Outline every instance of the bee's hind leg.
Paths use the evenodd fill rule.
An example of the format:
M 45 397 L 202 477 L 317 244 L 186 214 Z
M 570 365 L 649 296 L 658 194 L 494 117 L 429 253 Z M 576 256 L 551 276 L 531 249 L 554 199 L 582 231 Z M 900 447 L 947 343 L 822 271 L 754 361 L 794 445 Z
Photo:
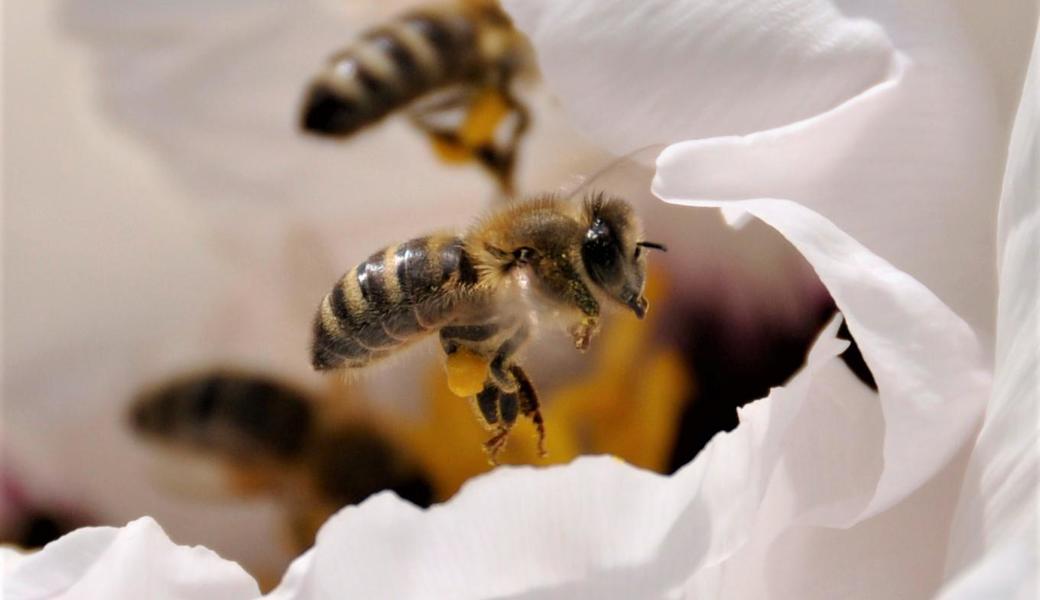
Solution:
M 477 404 L 484 422 L 494 430 L 494 434 L 484 444 L 489 460 L 493 464 L 498 464 L 497 456 L 505 447 L 508 440 L 508 435 L 517 418 L 519 410 L 518 393 L 514 392 L 503 392 L 492 378 L 488 378 L 484 388 L 477 396 Z
M 492 176 L 506 197 L 512 197 L 517 148 L 530 123 L 529 110 L 512 94 L 507 85 L 495 84 L 478 88 L 461 88 L 442 95 L 434 101 L 428 101 L 411 111 L 411 122 L 429 137 L 439 158 L 446 163 L 461 163 L 471 160 L 475 161 Z M 507 130 L 498 135 L 501 124 L 511 119 Z
M 539 398 L 533 385 L 523 369 L 517 365 L 513 365 L 510 370 L 518 385 L 519 411 L 526 417 L 530 418 L 536 429 L 538 441 L 538 448 L 539 456 L 544 457 L 548 455 L 545 446 L 545 431 L 543 419 L 540 410 Z
M 483 444 L 492 465 L 498 465 L 497 455 L 505 448 L 508 439 L 508 435 L 518 413 L 517 395 L 513 393 L 503 393 L 495 381 L 489 377 L 484 388 L 476 396 L 477 406 L 484 421 L 495 433 Z
M 428 137 L 438 158 L 444 162 L 454 164 L 467 162 L 474 158 L 474 150 L 467 145 L 460 131 L 461 125 L 464 121 L 474 100 L 475 91 L 464 87 L 452 89 L 437 95 L 431 99 L 423 101 L 409 111 L 409 117 L 413 125 Z
M 512 197 L 514 193 L 514 175 L 519 145 L 530 124 L 530 113 L 526 106 L 515 97 L 507 86 L 497 88 L 497 94 L 507 111 L 501 122 L 512 116 L 512 125 L 507 133 L 503 135 L 500 143 L 496 143 L 493 136 L 475 150 L 475 157 L 486 170 L 495 178 L 506 197 Z
M 492 464 L 497 464 L 497 456 L 505 447 L 508 435 L 523 405 L 530 405 L 531 401 L 524 398 L 533 396 L 533 388 L 521 370 L 512 363 L 513 357 L 530 336 L 530 325 L 524 321 L 518 324 L 511 320 L 470 325 L 443 327 L 440 334 L 442 346 L 448 357 L 449 388 L 460 396 L 462 392 L 474 393 L 470 389 L 475 374 L 481 371 L 482 387 L 475 394 L 475 403 L 481 419 L 494 434 L 484 445 Z M 508 337 L 494 348 L 493 353 L 489 352 L 489 341 L 503 333 L 504 328 Z M 482 369 L 473 368 L 469 363 L 475 361 L 483 365 Z M 514 373 L 520 372 L 519 379 Z M 526 393 L 521 387 L 526 386 Z

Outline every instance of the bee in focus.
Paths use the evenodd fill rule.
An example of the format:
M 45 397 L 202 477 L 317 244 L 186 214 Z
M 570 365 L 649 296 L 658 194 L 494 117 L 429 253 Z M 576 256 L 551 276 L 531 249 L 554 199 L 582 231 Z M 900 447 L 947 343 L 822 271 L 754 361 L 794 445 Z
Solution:
M 511 88 L 518 76 L 534 76 L 535 69 L 532 49 L 495 0 L 459 0 L 453 3 L 421 7 L 363 34 L 354 44 L 331 57 L 309 86 L 302 110 L 301 127 L 306 131 L 324 136 L 347 137 L 401 109 L 408 109 L 412 123 L 429 137 L 442 160 L 458 162 L 473 160 L 489 171 L 506 194 L 511 194 L 517 148 L 529 124 L 528 110 L 515 96 Z
M 479 416 L 493 435 L 484 445 L 493 463 L 519 414 L 531 419 L 539 433 L 539 448 L 543 449 L 544 431 L 537 393 L 515 356 L 531 335 L 535 315 L 549 316 L 567 328 L 577 349 L 584 351 L 598 327 L 602 304 L 621 305 L 643 318 L 648 304 L 643 294 L 646 266 L 645 249 L 664 249 L 662 245 L 642 240 L 640 225 L 628 202 L 595 193 L 582 203 L 545 197 L 504 206 L 473 226 L 465 235 L 431 235 L 379 250 L 342 277 L 322 301 L 315 320 L 312 365 L 319 370 L 361 368 L 430 333 L 437 332 L 447 357 L 448 385 L 457 396 L 474 397 Z
M 373 493 L 388 489 L 419 506 L 428 506 L 432 500 L 432 485 L 406 452 L 367 422 L 327 423 L 310 395 L 280 381 L 259 375 L 217 371 L 172 379 L 140 394 L 130 408 L 130 426 L 134 433 L 178 454 L 176 483 L 183 485 L 192 475 L 205 474 L 206 480 L 197 483 L 209 484 L 215 473 L 219 492 L 231 491 L 240 495 L 267 494 L 283 504 L 294 546 L 301 551 L 310 546 L 320 525 L 339 508 L 360 502 Z

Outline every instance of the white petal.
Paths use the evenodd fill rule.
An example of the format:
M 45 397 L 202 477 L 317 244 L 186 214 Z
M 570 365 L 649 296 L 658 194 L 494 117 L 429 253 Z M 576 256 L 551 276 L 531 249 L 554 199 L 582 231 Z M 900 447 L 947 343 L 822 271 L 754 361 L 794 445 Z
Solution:
M 893 50 L 879 26 L 866 20 L 845 18 L 829 1 L 787 2 L 760 0 L 739 3 L 653 0 L 636 3 L 620 0 L 580 0 L 560 3 L 549 0 L 513 0 L 504 3 L 517 24 L 533 40 L 548 87 L 566 101 L 570 113 L 583 130 L 620 155 L 644 146 L 696 138 L 747 133 L 796 121 L 830 108 L 883 80 L 893 65 Z
M 1037 549 L 1038 532 L 1035 526 L 1007 536 L 1002 536 L 999 544 L 994 544 L 982 558 L 973 564 L 942 589 L 938 597 L 942 600 L 970 600 L 994 598 L 1013 600 L 1034 600 L 1040 593 L 1040 584 L 1037 566 L 1040 562 Z
M 681 585 L 698 566 L 720 562 L 748 538 L 760 501 L 792 441 L 791 433 L 806 398 L 823 391 L 819 382 L 846 368 L 834 358 L 847 344 L 833 337 L 838 325 L 836 320 L 821 334 L 804 369 L 785 387 L 774 390 L 768 400 L 748 406 L 742 413 L 742 427 L 715 438 L 698 458 L 671 478 L 641 471 L 609 457 L 583 458 L 567 466 L 546 469 L 504 468 L 470 482 L 451 501 L 422 512 L 386 492 L 338 513 L 320 531 L 315 548 L 294 565 L 287 580 L 269 597 L 281 600 L 353 596 L 368 598 L 488 598 L 532 592 L 538 598 L 611 598 L 656 597 Z
M 780 597 L 868 597 L 877 590 L 883 598 L 932 593 L 941 583 L 944 541 L 953 509 L 947 499 L 956 492 L 961 457 L 976 433 L 990 382 L 978 344 L 970 328 L 918 282 L 881 260 L 825 219 L 802 206 L 784 200 L 751 200 L 725 204 L 730 218 L 745 210 L 778 230 L 804 255 L 832 294 L 877 381 L 879 392 L 876 400 L 844 385 L 810 397 L 794 440 L 785 457 L 783 475 L 777 475 L 761 506 L 751 540 L 726 563 L 698 572 L 689 584 L 689 591 L 729 597 L 760 597 L 774 592 Z M 919 567 L 912 573 L 902 569 L 909 558 Z M 766 571 L 768 577 L 748 578 L 740 574 Z M 820 564 L 831 576 L 818 576 Z
M 262 321 L 276 342 L 240 344 L 247 328 L 235 322 L 234 315 L 256 312 L 270 319 L 271 305 L 282 299 L 274 293 L 258 293 L 256 284 L 247 303 L 229 295 L 260 277 L 241 277 L 244 263 L 213 242 L 213 229 L 191 194 L 171 182 L 137 143 L 99 115 L 94 91 L 84 76 L 83 48 L 57 36 L 54 2 L 38 2 L 11 14 L 10 58 L 25 67 L 10 72 L 11 93 L 4 96 L 11 119 L 5 123 L 4 140 L 20 150 L 10 153 L 4 180 L 4 294 L 3 463 L 17 475 L 32 506 L 59 506 L 101 523 L 124 523 L 147 512 L 160 520 L 179 539 L 203 542 L 254 567 L 274 565 L 275 574 L 287 560 L 284 547 L 256 545 L 250 536 L 222 536 L 221 529 L 278 533 L 274 508 L 254 503 L 220 507 L 200 513 L 188 509 L 191 503 L 162 495 L 150 479 L 138 445 L 126 432 L 124 409 L 138 385 L 210 361 L 262 357 L 309 372 L 303 351 L 307 316 L 301 316 L 298 343 L 270 324 L 285 318 Z M 241 224 L 261 241 L 271 243 L 270 231 Z M 272 276 L 266 284 L 284 286 L 284 279 Z M 159 5 L 176 12 L 174 4 L 155 2 Z
M 789 126 L 745 136 L 692 141 L 670 147 L 660 156 L 656 190 L 664 197 L 731 199 L 769 197 L 793 199 L 823 214 L 880 255 L 924 283 L 989 339 L 994 311 L 992 250 L 995 215 L 993 204 L 985 199 L 996 197 L 1004 131 L 983 82 L 987 82 L 957 36 L 952 21 L 937 9 L 932 28 L 914 27 L 913 21 L 896 13 L 883 21 L 897 48 L 906 45 L 908 60 L 895 78 L 826 113 Z M 944 63 L 957 68 L 939 68 Z
M 1037 589 L 1038 542 L 1038 510 L 1040 499 L 1040 363 L 1040 177 L 1040 29 L 1011 140 L 999 220 L 1000 287 L 995 382 L 984 425 L 969 464 L 951 537 L 947 569 L 950 577 L 959 576 L 948 591 L 950 598 L 971 597 L 976 591 L 994 586 L 988 597 L 1008 597 L 998 592 L 1000 587 L 1028 577 L 1034 596 L 1025 595 L 1024 580 L 1022 597 L 1034 597 Z
M 259 597 L 259 590 L 255 581 L 235 563 L 222 559 L 206 548 L 179 546 L 173 543 L 152 519 L 142 518 L 121 528 L 103 527 L 79 529 L 50 544 L 40 551 L 22 558 L 9 569 L 5 568 L 3 585 L 4 597 L 13 600 L 26 600 L 59 597 L 71 600 L 103 598 L 114 600 L 138 600 L 142 598 L 193 598 L 250 599 Z
M 1016 85 L 1032 32 L 1020 24 L 1035 20 L 1036 7 L 1023 2 L 988 6 L 985 11 L 967 2 L 963 8 L 973 19 L 963 23 L 959 11 L 940 1 L 917 4 L 849 0 L 808 5 L 817 15 L 795 31 L 757 19 L 772 10 L 788 10 L 786 3 L 671 3 L 666 7 L 644 2 L 636 12 L 625 2 L 549 2 L 517 0 L 506 4 L 542 54 L 549 86 L 586 131 L 619 153 L 667 140 L 692 139 L 661 157 L 659 190 L 666 196 L 714 199 L 773 197 L 794 199 L 822 213 L 880 255 L 927 285 L 991 343 L 994 318 L 992 248 L 996 198 L 1010 103 L 1005 91 Z M 815 101 L 805 86 L 778 81 L 784 94 L 804 94 L 806 111 L 792 111 L 758 81 L 772 82 L 769 58 L 790 49 L 807 51 L 791 69 L 809 67 L 815 59 L 837 68 L 805 71 L 820 77 L 806 86 L 841 89 L 830 106 Z M 840 59 L 870 48 L 888 58 L 846 65 Z M 739 50 L 763 51 L 765 60 L 737 62 Z M 724 28 L 701 31 L 724 16 L 733 16 Z M 983 71 L 975 54 L 981 54 L 999 76 Z M 822 50 L 812 42 L 830 37 L 839 42 Z M 872 42 L 861 45 L 839 43 L 857 38 L 857 31 Z M 706 64 L 696 78 L 678 76 Z M 592 42 L 597 42 L 597 60 L 587 60 Z M 609 59 L 599 60 L 600 45 L 611 49 Z M 858 100 L 835 106 L 860 92 Z M 703 22 L 683 20 L 697 15 Z
M 781 232 L 811 264 L 841 310 L 877 382 L 885 424 L 884 469 L 870 504 L 858 518 L 866 517 L 892 505 L 939 471 L 974 434 L 991 381 L 973 331 L 922 285 L 873 254 L 821 216 L 793 202 L 781 200 L 753 200 L 727 203 L 674 201 L 707 207 L 725 205 L 731 214 L 745 210 Z

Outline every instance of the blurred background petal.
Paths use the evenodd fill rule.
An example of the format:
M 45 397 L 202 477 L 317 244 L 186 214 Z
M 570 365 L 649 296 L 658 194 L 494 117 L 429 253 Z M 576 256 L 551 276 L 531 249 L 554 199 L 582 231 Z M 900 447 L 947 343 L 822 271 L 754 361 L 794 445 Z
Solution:
M 743 134 L 791 123 L 827 110 L 884 79 L 893 66 L 894 50 L 882 29 L 868 20 L 846 18 L 827 0 L 800 2 L 750 1 L 735 5 L 691 0 L 642 2 L 635 6 L 625 0 L 558 2 L 550 0 L 513 0 L 504 4 L 534 43 L 549 87 L 558 95 L 582 130 L 619 156 L 645 146 L 706 137 Z M 588 68 L 593 55 L 598 68 Z
M 250 600 L 260 596 L 256 583 L 238 564 L 223 559 L 207 548 L 179 546 L 170 541 L 160 526 L 149 518 L 142 518 L 121 528 L 101 527 L 81 529 L 52 544 L 46 551 L 22 558 L 4 572 L 5 598 L 28 600 L 60 597 L 72 600 L 97 598 L 134 600 L 142 598 L 212 598 Z
M 1038 590 L 1038 516 L 1040 509 L 1040 392 L 1040 285 L 1036 271 L 1040 262 L 1040 112 L 1040 36 L 1036 41 L 1012 134 L 1000 208 L 998 238 L 1000 284 L 995 381 L 984 424 L 973 451 L 959 499 L 947 561 L 947 577 L 957 578 L 944 592 L 943 598 L 990 597 L 1034 598 Z

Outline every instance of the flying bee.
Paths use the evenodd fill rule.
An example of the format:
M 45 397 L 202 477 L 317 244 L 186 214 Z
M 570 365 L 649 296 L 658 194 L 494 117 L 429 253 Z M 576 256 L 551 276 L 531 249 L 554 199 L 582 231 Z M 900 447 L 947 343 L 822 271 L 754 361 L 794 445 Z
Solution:
M 373 493 L 388 489 L 419 506 L 428 506 L 433 499 L 432 485 L 406 451 L 368 422 L 330 423 L 320 411 L 320 405 L 306 393 L 278 380 L 258 375 L 218 370 L 170 380 L 140 394 L 130 408 L 130 426 L 134 433 L 177 453 L 178 485 L 201 472 L 207 476 L 201 483 L 211 484 L 215 472 L 220 493 L 229 491 L 242 495 L 266 495 L 275 498 L 285 509 L 288 529 L 297 550 L 309 548 L 320 525 L 339 508 L 360 502 Z
M 505 193 L 511 194 L 517 148 L 529 124 L 528 110 L 514 95 L 511 84 L 521 76 L 533 77 L 536 70 L 532 50 L 523 35 L 513 28 L 510 18 L 494 0 L 458 0 L 454 3 L 421 7 L 365 33 L 352 45 L 331 57 L 310 84 L 303 106 L 301 125 L 306 132 L 345 138 L 401 109 L 408 108 L 412 123 L 428 136 L 444 161 L 474 160 L 491 174 Z M 462 122 L 450 123 L 450 117 L 461 110 Z
M 436 235 L 418 238 L 380 250 L 344 275 L 322 301 L 315 320 L 312 365 L 319 370 L 361 368 L 436 330 L 447 359 L 448 385 L 456 395 L 474 397 L 481 420 L 494 433 L 484 445 L 493 463 L 519 413 L 532 420 L 539 434 L 539 449 L 543 448 L 544 430 L 537 392 L 515 357 L 532 333 L 534 314 L 549 314 L 566 326 L 577 349 L 585 351 L 598 326 L 602 303 L 625 306 L 641 319 L 649 306 L 643 294 L 646 265 L 644 249 L 664 250 L 663 245 L 642 240 L 640 226 L 631 206 L 623 200 L 593 193 L 583 203 L 544 197 L 504 206 L 474 225 L 464 236 Z

